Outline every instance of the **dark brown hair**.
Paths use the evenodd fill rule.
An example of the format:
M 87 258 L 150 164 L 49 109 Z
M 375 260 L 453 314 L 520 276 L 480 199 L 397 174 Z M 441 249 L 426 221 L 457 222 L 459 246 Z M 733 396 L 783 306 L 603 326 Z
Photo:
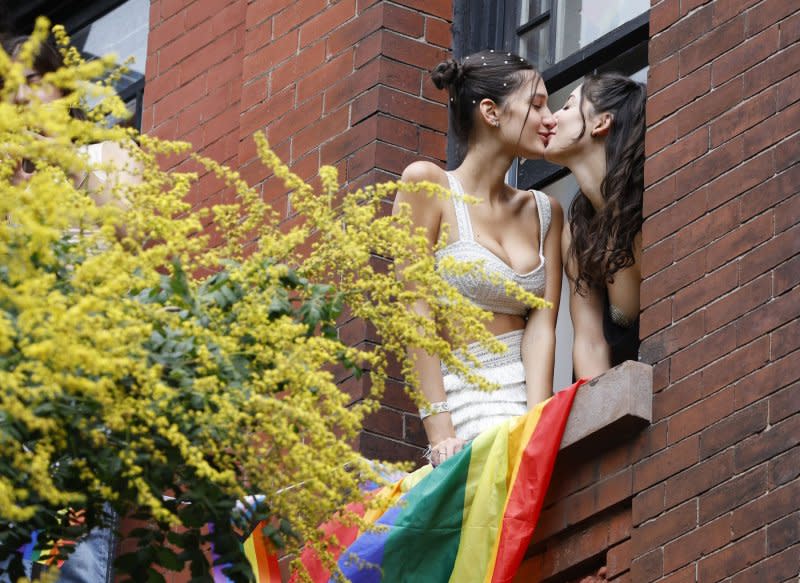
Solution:
M 611 125 L 605 141 L 606 173 L 599 188 L 606 204 L 597 212 L 586 196 L 580 191 L 569 208 L 569 221 L 572 239 L 568 254 L 576 259 L 577 271 L 575 284 L 579 293 L 585 293 L 587 288 L 598 289 L 612 281 L 615 272 L 634 264 L 633 247 L 635 238 L 642 228 L 642 212 L 646 89 L 644 85 L 616 72 L 588 76 L 582 84 L 579 108 L 583 121 L 581 138 L 587 129 L 582 107 L 587 101 L 597 113 L 610 113 L 612 117 Z
M 431 76 L 433 82 L 438 89 L 448 89 L 451 124 L 458 142 L 459 151 L 463 155 L 474 127 L 475 111 L 482 99 L 489 98 L 499 106 L 528 79 L 524 72 L 531 71 L 535 76 L 532 85 L 532 95 L 536 90 L 541 78 L 535 67 L 525 59 L 514 53 L 490 50 L 486 50 L 467 56 L 461 61 L 450 59 L 443 62 L 433 69 Z

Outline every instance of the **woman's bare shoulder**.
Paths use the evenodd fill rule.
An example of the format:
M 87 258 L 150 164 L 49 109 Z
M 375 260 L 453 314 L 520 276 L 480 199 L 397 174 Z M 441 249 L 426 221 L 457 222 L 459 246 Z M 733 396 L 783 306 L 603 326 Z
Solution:
M 419 182 L 428 181 L 444 185 L 447 182 L 445 170 L 433 163 L 428 161 L 415 161 L 406 167 L 403 172 L 401 177 L 401 181 L 406 182 Z

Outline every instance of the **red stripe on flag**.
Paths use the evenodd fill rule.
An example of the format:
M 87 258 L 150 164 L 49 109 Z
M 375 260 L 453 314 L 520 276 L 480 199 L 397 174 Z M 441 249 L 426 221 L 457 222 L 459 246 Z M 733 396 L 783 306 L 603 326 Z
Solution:
M 584 381 L 580 380 L 569 388 L 559 392 L 545 406 L 522 456 L 516 481 L 512 486 L 502 521 L 497 554 L 493 573 L 491 579 L 492 583 L 505 583 L 512 580 L 528 546 L 538 520 L 568 417 L 576 391 Z

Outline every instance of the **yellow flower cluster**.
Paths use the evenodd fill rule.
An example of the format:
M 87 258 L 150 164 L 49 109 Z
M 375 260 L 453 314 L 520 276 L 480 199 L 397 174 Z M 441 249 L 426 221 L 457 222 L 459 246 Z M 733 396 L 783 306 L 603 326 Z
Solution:
M 162 171 L 159 156 L 190 152 L 190 144 L 163 141 L 102 123 L 125 109 L 108 85 L 92 81 L 110 70 L 112 59 L 82 62 L 61 29 L 54 30 L 64 49 L 67 65 L 41 82 L 60 89 L 64 96 L 55 102 L 14 105 L 9 97 L 24 80 L 22 71 L 48 33 L 48 24 L 40 20 L 31 40 L 14 60 L 0 50 L 0 185 L 0 443 L 0 531 L 13 526 L 22 536 L 38 528 L 45 541 L 58 538 L 58 508 L 100 508 L 105 501 L 121 512 L 143 512 L 165 527 L 197 527 L 197 515 L 187 518 L 185 501 L 205 520 L 226 518 L 236 500 L 255 493 L 264 495 L 270 516 L 288 520 L 303 541 L 321 545 L 316 527 L 346 503 L 358 499 L 361 482 L 379 479 L 374 468 L 351 447 L 365 415 L 376 408 L 390 358 L 398 358 L 411 386 L 417 383 L 406 350 L 419 346 L 483 387 L 487 385 L 453 355 L 478 339 L 497 352 L 504 348 L 483 327 L 489 315 L 465 300 L 437 273 L 423 233 L 412 229 L 408 208 L 391 217 L 386 208 L 399 186 L 438 196 L 448 195 L 438 185 L 385 183 L 343 194 L 334 168 L 322 167 L 319 193 L 289 171 L 260 134 L 255 137 L 262 162 L 291 189 L 291 207 L 306 220 L 284 233 L 274 212 L 236 172 L 202 156 L 192 156 L 236 192 L 235 203 L 194 212 L 184 198 L 196 184 L 196 174 Z M 127 204 L 96 204 L 74 177 L 99 169 L 114 177 L 120 168 L 92 166 L 82 146 L 106 141 L 124 148 L 141 183 L 112 183 L 113 195 Z M 336 336 L 336 319 L 343 309 L 375 325 L 381 344 L 347 347 Z M 334 371 L 345 367 L 370 373 L 372 393 L 355 403 L 337 386 Z M 37 167 L 28 181 L 15 182 L 14 173 L 24 158 Z M 86 104 L 89 93 L 93 104 L 87 120 L 70 117 L 69 108 Z M 435 319 L 422 318 L 409 308 L 419 301 L 430 305 Z M 542 301 L 512 286 L 511 292 L 538 308 Z M 443 268 L 457 271 L 481 267 L 446 263 Z M 222 243 L 210 247 L 210 231 L 216 230 Z M 450 332 L 450 345 L 438 333 L 444 325 Z M 402 266 L 399 279 L 390 261 Z

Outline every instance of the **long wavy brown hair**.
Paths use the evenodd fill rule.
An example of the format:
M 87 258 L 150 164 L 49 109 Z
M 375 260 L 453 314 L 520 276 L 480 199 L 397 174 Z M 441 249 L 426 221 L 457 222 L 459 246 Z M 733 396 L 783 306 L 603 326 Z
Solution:
M 616 272 L 634 264 L 634 241 L 642 226 L 642 215 L 646 87 L 621 74 L 607 73 L 587 77 L 583 82 L 580 99 L 580 109 L 583 120 L 582 137 L 586 130 L 586 120 L 583 113 L 583 105 L 587 101 L 597 113 L 611 113 L 612 121 L 605 143 L 607 173 L 599 187 L 605 203 L 602 209 L 596 211 L 588 199 L 580 190 L 571 205 L 568 216 L 572 237 L 568 255 L 575 258 L 577 267 L 575 282 L 578 293 L 585 293 L 590 289 L 600 289 L 612 281 Z

